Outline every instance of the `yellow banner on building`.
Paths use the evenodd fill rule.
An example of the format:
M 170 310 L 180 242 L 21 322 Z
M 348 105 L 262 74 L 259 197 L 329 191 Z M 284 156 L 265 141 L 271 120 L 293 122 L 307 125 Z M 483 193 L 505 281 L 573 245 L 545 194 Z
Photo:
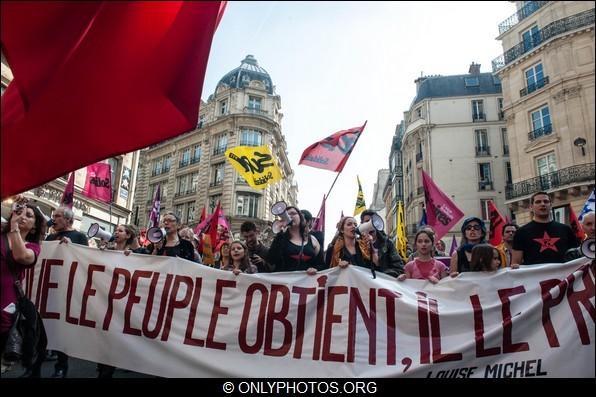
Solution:
M 256 189 L 264 189 L 270 184 L 274 183 L 282 179 L 282 174 L 274 159 L 268 146 L 239 146 L 229 149 L 225 152 L 225 156 L 230 162 L 234 169 L 240 173 L 250 186 Z
M 407 241 L 408 243 L 406 232 L 404 212 L 403 205 L 399 200 L 396 214 L 397 218 L 396 229 L 396 248 L 399 254 L 404 260 L 408 258 L 407 251 Z

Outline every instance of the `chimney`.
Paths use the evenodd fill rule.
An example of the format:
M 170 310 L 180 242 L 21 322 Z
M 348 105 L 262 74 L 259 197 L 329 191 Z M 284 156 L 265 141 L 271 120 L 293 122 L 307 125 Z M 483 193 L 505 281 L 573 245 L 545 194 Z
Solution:
M 475 64 L 473 61 L 471 65 L 470 65 L 468 73 L 471 74 L 476 74 L 474 75 L 480 74 L 480 69 L 481 65 L 479 64 Z

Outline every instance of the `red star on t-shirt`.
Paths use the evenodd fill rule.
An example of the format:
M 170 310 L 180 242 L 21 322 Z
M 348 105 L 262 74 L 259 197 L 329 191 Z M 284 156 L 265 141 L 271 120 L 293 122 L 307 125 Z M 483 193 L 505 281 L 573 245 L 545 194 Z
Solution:
M 558 252 L 558 250 L 555 244 L 560 238 L 552 237 L 551 238 L 545 230 L 543 237 L 544 238 L 536 238 L 532 240 L 537 242 L 541 245 L 539 253 L 540 252 L 541 253 L 546 250 L 549 249 L 554 250 L 552 251 Z

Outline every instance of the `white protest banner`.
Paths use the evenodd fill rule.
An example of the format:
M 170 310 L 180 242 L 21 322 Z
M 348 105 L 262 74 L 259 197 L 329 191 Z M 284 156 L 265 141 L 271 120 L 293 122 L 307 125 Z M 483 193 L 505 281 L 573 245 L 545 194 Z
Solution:
M 62 351 L 72 356 L 149 374 L 168 377 L 465 377 L 594 377 L 595 329 L 594 266 L 585 258 L 562 264 L 535 265 L 514 270 L 504 269 L 494 273 L 465 273 L 433 285 L 423 280 L 398 281 L 379 272 L 375 280 L 365 268 L 330 269 L 309 277 L 305 272 L 248 275 L 222 271 L 176 258 L 137 255 L 45 241 L 35 271 L 27 275 L 25 282 L 44 319 L 49 340 L 48 348 Z

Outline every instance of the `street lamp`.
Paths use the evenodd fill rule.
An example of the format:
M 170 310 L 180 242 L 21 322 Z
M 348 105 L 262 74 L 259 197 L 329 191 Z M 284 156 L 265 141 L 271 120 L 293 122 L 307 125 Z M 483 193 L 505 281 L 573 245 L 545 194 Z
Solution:
M 585 150 L 584 146 L 586 145 L 586 140 L 583 138 L 579 137 L 575 139 L 573 143 L 574 145 L 580 147 L 582 152 L 582 155 L 585 156 Z

